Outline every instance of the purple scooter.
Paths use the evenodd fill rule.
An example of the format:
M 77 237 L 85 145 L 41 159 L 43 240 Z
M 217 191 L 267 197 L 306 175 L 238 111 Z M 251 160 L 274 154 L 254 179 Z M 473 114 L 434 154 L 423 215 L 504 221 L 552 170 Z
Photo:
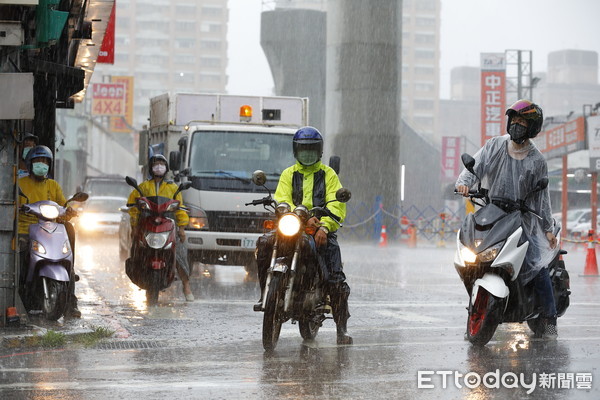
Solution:
M 20 211 L 38 218 L 38 223 L 29 225 L 29 251 L 27 272 L 22 290 L 22 298 L 29 313 L 40 309 L 48 320 L 57 320 L 64 315 L 69 294 L 69 287 L 73 270 L 73 254 L 64 222 L 59 222 L 58 218 L 67 216 L 67 207 L 63 207 L 52 201 L 45 200 L 22 205 Z M 88 197 L 87 193 L 79 192 L 67 201 L 67 206 L 70 201 L 84 202 Z M 21 191 L 20 195 L 29 200 Z

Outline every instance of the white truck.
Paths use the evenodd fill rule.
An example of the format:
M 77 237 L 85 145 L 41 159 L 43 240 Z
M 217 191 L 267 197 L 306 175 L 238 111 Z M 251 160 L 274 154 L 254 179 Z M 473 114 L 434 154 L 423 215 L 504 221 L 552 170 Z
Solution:
M 293 97 L 272 97 L 179 93 L 173 95 L 165 94 L 152 98 L 150 102 L 150 124 L 148 130 L 142 134 L 140 142 L 140 164 L 145 166 L 149 146 L 167 156 L 175 181 L 188 180 L 192 182 L 192 189 L 182 192 L 185 206 L 189 208 L 190 222 L 186 230 L 189 260 L 211 265 L 215 264 L 244 266 L 249 273 L 254 273 L 255 265 L 254 252 L 257 238 L 264 233 L 263 221 L 269 218 L 269 213 L 259 207 L 245 206 L 249 201 L 265 196 L 264 190 L 251 182 L 252 172 L 259 169 L 267 173 L 267 186 L 274 191 L 283 170 L 295 162 L 292 150 L 292 137 L 297 129 L 308 124 L 308 99 Z

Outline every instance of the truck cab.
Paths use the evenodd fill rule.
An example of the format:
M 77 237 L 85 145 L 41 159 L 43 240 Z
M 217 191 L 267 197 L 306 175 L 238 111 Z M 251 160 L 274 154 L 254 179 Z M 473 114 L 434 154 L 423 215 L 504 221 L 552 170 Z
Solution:
M 298 128 L 307 124 L 308 98 L 243 96 L 199 94 L 177 94 L 175 98 L 165 95 L 154 98 L 151 104 L 151 123 L 148 133 L 148 145 L 164 143 L 169 155 L 170 167 L 176 181 L 191 181 L 192 188 L 182 193 L 185 206 L 189 209 L 190 222 L 186 229 L 188 257 L 191 262 L 198 261 L 206 264 L 243 265 L 250 274 L 256 269 L 254 254 L 257 238 L 266 232 L 262 223 L 271 216 L 268 212 L 245 204 L 266 195 L 266 190 L 253 184 L 251 178 L 254 171 L 261 168 L 268 175 L 267 187 L 274 192 L 283 169 L 295 163 L 292 150 L 292 137 Z M 166 110 L 168 119 L 159 121 L 155 113 Z

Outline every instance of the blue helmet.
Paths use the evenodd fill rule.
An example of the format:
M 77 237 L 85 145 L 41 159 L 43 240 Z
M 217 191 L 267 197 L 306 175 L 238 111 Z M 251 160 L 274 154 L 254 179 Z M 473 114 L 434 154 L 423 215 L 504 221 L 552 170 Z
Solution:
M 47 158 L 49 161 L 49 166 L 52 166 L 53 159 L 53 155 L 50 149 L 46 146 L 42 145 L 38 145 L 29 151 L 27 155 L 26 162 L 27 169 L 30 174 L 32 174 L 32 169 L 33 159 L 42 157 L 43 158 Z
M 323 152 L 323 139 L 321 133 L 316 128 L 309 126 L 300 128 L 294 135 L 293 140 L 293 153 L 296 160 L 301 164 L 305 166 L 313 165 L 321 159 Z

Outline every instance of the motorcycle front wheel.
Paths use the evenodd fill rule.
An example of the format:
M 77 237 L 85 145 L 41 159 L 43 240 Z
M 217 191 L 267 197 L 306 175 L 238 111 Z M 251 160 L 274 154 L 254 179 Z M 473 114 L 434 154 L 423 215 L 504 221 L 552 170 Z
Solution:
M 278 275 L 273 275 L 269 285 L 269 290 L 267 294 L 266 304 L 263 319 L 263 330 L 262 339 L 264 351 L 271 351 L 275 349 L 278 341 L 283 321 L 283 315 L 282 317 L 285 287 L 282 283 L 282 277 Z
M 493 336 L 500 321 L 500 301 L 484 289 L 480 287 L 474 304 L 470 307 L 471 311 L 468 316 L 467 323 L 467 338 L 472 344 L 481 345 L 486 345 Z
M 48 292 L 48 298 L 43 297 L 42 310 L 48 320 L 55 321 L 64 315 L 67 303 L 67 291 L 68 289 L 67 282 L 58 281 L 44 277 L 42 277 Z
M 308 340 L 314 340 L 319 332 L 320 325 L 316 323 L 309 319 L 304 319 L 299 321 L 299 330 L 301 335 L 303 339 Z
M 163 270 L 153 270 L 149 271 L 148 282 L 148 287 L 146 290 L 146 302 L 148 306 L 154 306 L 158 304 L 158 299 L 163 277 Z

